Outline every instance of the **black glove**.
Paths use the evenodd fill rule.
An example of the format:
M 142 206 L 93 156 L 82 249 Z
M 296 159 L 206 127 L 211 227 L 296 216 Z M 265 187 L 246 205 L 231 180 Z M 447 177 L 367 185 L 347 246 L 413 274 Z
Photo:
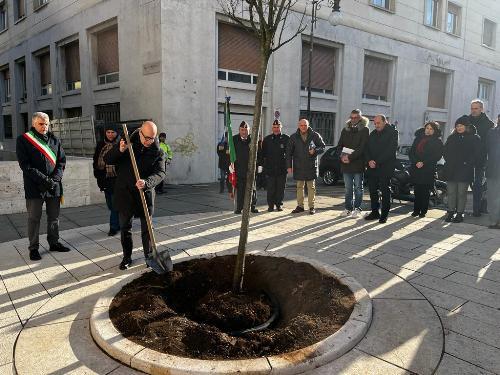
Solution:
M 41 185 L 42 185 L 44 191 L 51 191 L 55 190 L 58 184 L 54 180 L 50 178 L 45 178 L 47 179 L 44 179 Z

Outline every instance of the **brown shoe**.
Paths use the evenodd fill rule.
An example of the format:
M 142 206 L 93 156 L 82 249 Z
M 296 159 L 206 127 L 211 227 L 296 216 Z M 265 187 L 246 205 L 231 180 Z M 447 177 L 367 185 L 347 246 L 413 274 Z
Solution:
M 299 206 L 298 206 L 290 213 L 294 214 L 304 212 L 304 208 Z

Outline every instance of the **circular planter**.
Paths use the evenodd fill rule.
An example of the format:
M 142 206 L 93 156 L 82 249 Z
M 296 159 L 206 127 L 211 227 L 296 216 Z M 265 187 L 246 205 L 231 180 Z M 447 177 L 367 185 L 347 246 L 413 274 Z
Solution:
M 96 343 L 110 356 L 131 367 L 150 374 L 270 374 L 297 374 L 321 366 L 338 358 L 355 346 L 365 335 L 370 325 L 372 317 L 372 303 L 367 291 L 352 277 L 339 269 L 304 257 L 296 256 L 279 256 L 295 262 L 307 263 L 323 274 L 335 277 L 352 291 L 356 302 L 349 318 L 343 326 L 337 331 L 323 340 L 301 349 L 288 353 L 252 359 L 234 360 L 204 360 L 187 358 L 161 353 L 137 344 L 125 338 L 114 326 L 109 317 L 109 307 L 114 297 L 124 286 L 143 273 L 135 274 L 121 280 L 106 292 L 96 303 L 90 321 L 91 333 Z

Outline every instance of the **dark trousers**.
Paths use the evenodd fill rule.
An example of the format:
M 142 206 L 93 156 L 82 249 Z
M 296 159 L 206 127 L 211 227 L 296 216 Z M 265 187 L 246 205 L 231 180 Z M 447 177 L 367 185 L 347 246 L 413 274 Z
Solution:
M 474 169 L 474 180 L 472 185 L 473 201 L 473 214 L 478 216 L 481 212 L 485 211 L 485 207 L 483 207 L 483 180 L 485 176 L 485 172 L 484 168 L 478 167 Z
M 422 184 L 415 184 L 414 189 L 415 200 L 414 201 L 414 212 L 424 215 L 428 212 L 430 193 L 432 185 Z
M 59 239 L 59 226 L 60 198 L 55 196 L 54 198 L 34 199 L 26 199 L 26 205 L 28 216 L 28 228 L 29 250 L 35 250 L 39 248 L 39 230 L 43 203 L 45 202 L 46 206 L 47 224 L 47 240 L 50 246 L 57 243 Z
M 113 192 L 111 191 L 106 190 L 105 193 L 105 197 L 107 206 L 110 211 L 110 230 L 113 231 L 119 231 L 120 227 L 119 220 L 119 216 L 118 211 L 115 210 L 112 202 L 113 200 Z
M 246 178 L 237 177 L 237 190 L 236 195 L 237 201 L 236 210 L 239 211 L 243 209 L 244 200 L 244 196 L 246 187 Z M 255 183 L 252 190 L 251 201 L 251 209 L 255 208 L 256 204 L 257 197 Z
M 274 205 L 279 206 L 283 205 L 284 192 L 286 181 L 286 174 L 281 175 L 277 175 L 275 176 L 267 175 L 267 188 L 266 186 L 267 194 L 267 202 L 269 207 L 273 207 Z
M 368 178 L 368 182 L 371 204 L 371 208 L 372 212 L 379 212 L 380 205 L 379 198 L 379 190 L 382 197 L 381 207 L 381 211 L 380 213 L 381 217 L 387 217 L 390 209 L 391 204 L 390 200 L 391 196 L 390 191 L 390 177 L 386 177 L 370 176 Z
M 232 186 L 229 181 L 229 172 L 227 169 L 223 169 L 219 168 L 220 176 L 219 180 L 220 188 L 220 193 L 223 193 L 224 191 L 224 185 L 226 185 L 228 192 L 231 192 L 232 190 Z
M 130 258 L 132 253 L 133 245 L 132 234 L 131 230 L 133 221 L 133 214 L 125 214 L 121 212 L 119 214 L 119 220 L 121 232 L 121 241 L 123 252 L 124 258 Z M 152 249 L 145 217 L 141 215 L 140 219 L 141 223 L 141 236 L 145 258 L 151 253 Z
M 155 191 L 158 192 L 164 192 L 164 187 L 166 176 L 159 184 L 155 186 Z M 168 164 L 166 160 L 165 163 L 165 172 L 167 169 Z

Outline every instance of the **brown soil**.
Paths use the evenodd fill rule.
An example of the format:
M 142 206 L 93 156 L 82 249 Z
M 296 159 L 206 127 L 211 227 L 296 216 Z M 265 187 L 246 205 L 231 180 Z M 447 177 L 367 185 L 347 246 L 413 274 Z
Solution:
M 230 294 L 235 256 L 224 256 L 210 259 L 198 259 L 176 264 L 173 272 L 165 278 L 150 271 L 128 284 L 116 295 L 110 307 L 110 316 L 114 325 L 124 336 L 137 343 L 158 351 L 183 357 L 202 359 L 230 359 L 253 358 L 290 352 L 318 342 L 337 331 L 351 315 L 355 300 L 350 290 L 335 278 L 323 274 L 308 264 L 296 262 L 283 258 L 248 256 L 246 262 L 245 293 L 241 295 Z M 267 321 L 272 313 L 271 303 L 263 291 L 273 295 L 279 304 L 280 316 L 273 326 L 263 331 L 248 333 L 240 337 L 230 336 L 231 332 L 253 327 Z

